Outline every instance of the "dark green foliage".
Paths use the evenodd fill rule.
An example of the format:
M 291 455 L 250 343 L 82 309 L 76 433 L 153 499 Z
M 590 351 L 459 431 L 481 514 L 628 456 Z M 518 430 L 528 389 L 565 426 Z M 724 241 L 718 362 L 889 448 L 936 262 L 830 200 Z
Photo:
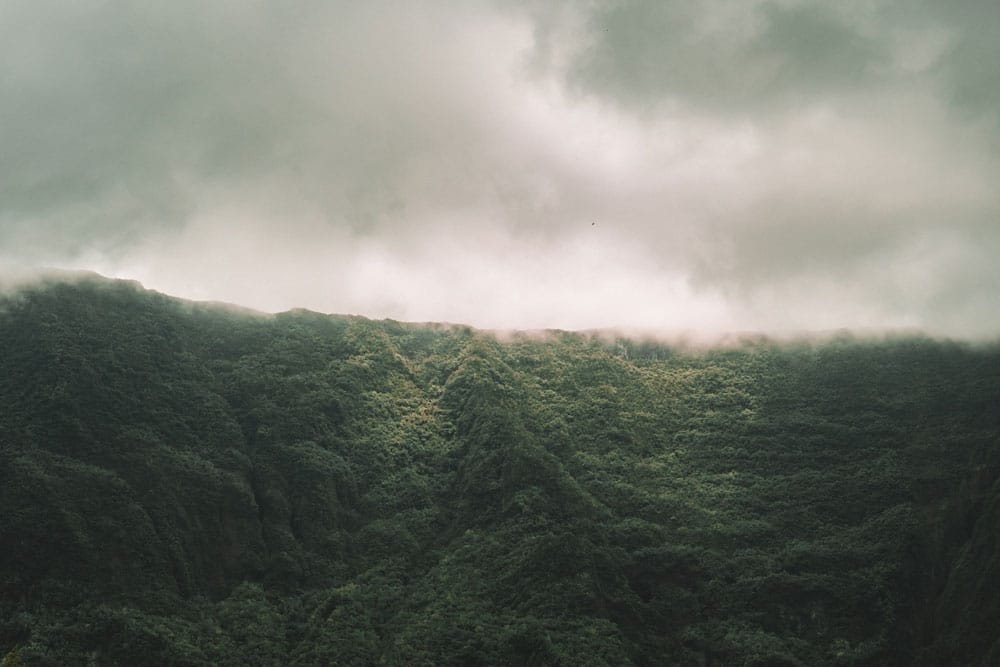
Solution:
M 501 341 L 466 328 L 409 325 L 296 311 L 272 317 L 180 302 L 126 283 L 91 278 L 30 288 L 0 300 L 0 646 L 3 665 L 319 665 L 993 665 L 1000 652 L 1000 349 L 912 338 L 776 344 L 764 340 L 699 352 L 652 343 L 569 334 Z

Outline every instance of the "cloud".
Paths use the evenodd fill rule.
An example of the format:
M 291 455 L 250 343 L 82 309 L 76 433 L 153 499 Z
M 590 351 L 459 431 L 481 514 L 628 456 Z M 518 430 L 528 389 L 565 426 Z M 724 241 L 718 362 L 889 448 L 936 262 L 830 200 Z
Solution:
M 668 100 L 695 105 L 718 112 L 757 113 L 816 97 L 832 96 L 879 79 L 879 71 L 888 57 L 886 45 L 866 28 L 862 19 L 831 4 L 728 3 L 722 2 L 691 3 L 669 0 L 665 2 L 621 2 L 600 4 L 589 20 L 590 43 L 570 66 L 570 78 L 575 84 L 635 104 L 648 104 Z
M 0 13 L 0 260 L 101 270 L 186 296 L 226 300 L 273 310 L 305 305 L 319 310 L 512 327 L 826 328 L 916 326 L 953 335 L 995 335 L 1000 325 L 995 256 L 1000 245 L 995 67 L 999 42 L 992 3 L 814 2 L 481 2 L 464 4 L 176 2 L 161 6 L 94 0 L 65 4 L 13 0 Z

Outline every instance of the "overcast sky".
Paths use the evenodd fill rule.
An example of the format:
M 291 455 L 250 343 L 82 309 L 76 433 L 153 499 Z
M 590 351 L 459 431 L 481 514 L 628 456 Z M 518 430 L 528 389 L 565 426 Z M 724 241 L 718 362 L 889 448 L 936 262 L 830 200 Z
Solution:
M 408 320 L 441 320 L 504 328 L 583 328 L 621 326 L 669 330 L 792 330 L 915 328 L 964 338 L 1000 335 L 1000 3 L 927 0 L 808 2 L 795 0 L 677 1 L 305 2 L 171 0 L 166 2 L 4 0 L 0 5 L 0 265 L 91 269 L 184 297 L 230 301 L 269 311 L 294 307 Z

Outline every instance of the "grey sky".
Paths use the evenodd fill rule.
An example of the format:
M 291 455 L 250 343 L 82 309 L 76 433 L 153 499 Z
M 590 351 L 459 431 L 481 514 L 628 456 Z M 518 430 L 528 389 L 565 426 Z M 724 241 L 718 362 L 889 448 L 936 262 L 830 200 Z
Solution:
M 624 326 L 671 329 L 800 329 L 917 327 L 954 336 L 996 336 L 1000 331 L 1000 6 L 993 2 L 788 1 L 445 2 L 55 2 L 11 0 L 0 4 L 0 264 L 94 269 L 183 296 L 225 300 L 274 311 L 300 305 L 324 311 L 521 328 Z

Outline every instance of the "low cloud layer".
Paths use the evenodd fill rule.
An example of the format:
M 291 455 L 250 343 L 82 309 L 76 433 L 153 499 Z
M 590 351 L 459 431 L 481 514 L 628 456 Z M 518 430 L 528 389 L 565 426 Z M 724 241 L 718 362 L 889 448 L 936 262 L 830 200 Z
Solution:
M 1000 326 L 1000 79 L 1000 12 L 992 2 L 925 3 L 899 2 L 600 2 L 360 3 L 173 2 L 161 7 L 109 1 L 57 3 L 12 1 L 0 9 L 0 264 L 17 267 L 43 265 L 97 270 L 182 296 L 231 301 L 272 311 L 295 307 L 413 320 L 442 320 L 505 328 L 635 327 L 678 330 L 747 330 L 916 328 L 959 337 L 997 336 Z

